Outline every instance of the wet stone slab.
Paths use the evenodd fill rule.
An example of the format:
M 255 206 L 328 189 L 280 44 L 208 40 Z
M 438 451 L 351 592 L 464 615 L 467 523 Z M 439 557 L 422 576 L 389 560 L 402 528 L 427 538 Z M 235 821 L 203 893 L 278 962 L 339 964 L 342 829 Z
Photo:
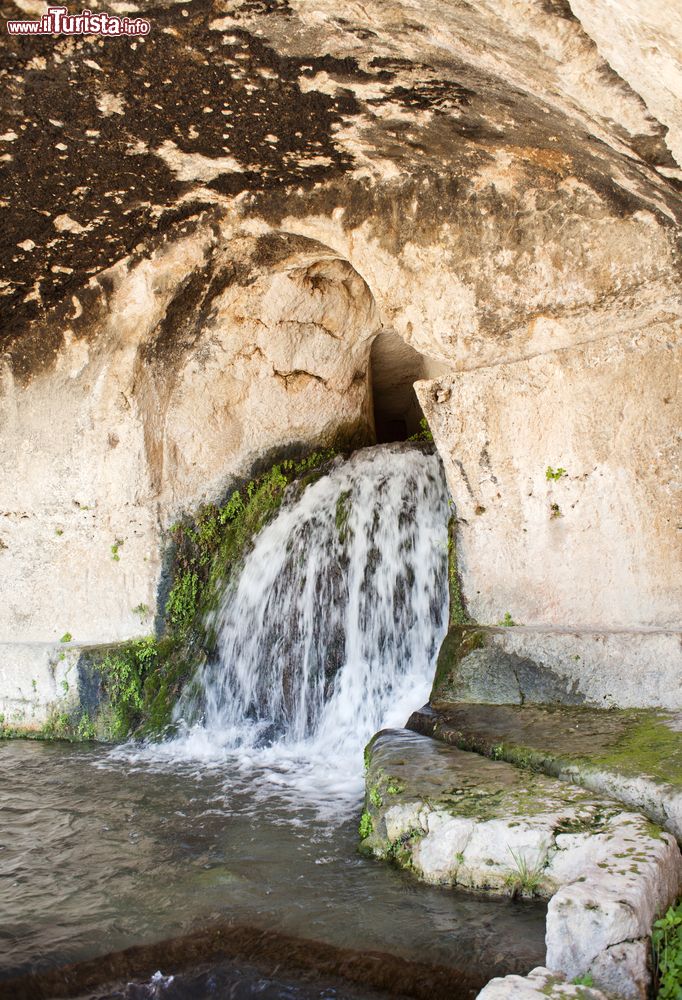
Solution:
M 674 899 L 680 886 L 682 860 L 675 839 L 640 814 L 623 810 L 621 803 L 511 764 L 464 751 L 407 730 L 387 730 L 378 734 L 367 748 L 366 802 L 361 824 L 362 849 L 408 869 L 427 882 L 503 894 L 549 898 L 546 935 L 547 967 L 570 978 L 590 972 L 597 986 L 622 997 L 645 998 L 650 982 L 648 963 L 650 929 L 654 920 Z
M 547 774 L 614 798 L 631 808 L 638 809 L 682 842 L 682 715 L 652 710 L 603 710 L 582 706 L 457 704 L 435 702 L 412 714 L 407 727 L 456 747 Z

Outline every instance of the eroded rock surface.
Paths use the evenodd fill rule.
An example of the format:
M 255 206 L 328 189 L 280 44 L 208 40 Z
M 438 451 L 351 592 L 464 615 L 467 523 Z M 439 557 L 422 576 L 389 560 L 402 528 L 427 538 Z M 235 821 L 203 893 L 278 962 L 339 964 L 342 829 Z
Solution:
M 204 499 L 216 499 L 262 455 L 373 432 L 367 373 L 371 341 L 383 325 L 426 358 L 422 398 L 458 506 L 463 592 L 474 613 L 514 611 L 522 621 L 608 624 L 669 623 L 680 590 L 667 566 L 674 551 L 679 409 L 673 374 L 679 362 L 679 185 L 671 165 L 668 111 L 625 68 L 619 77 L 596 3 L 588 32 L 566 3 L 477 0 L 466 5 L 392 0 L 339 7 L 331 0 L 197 1 L 187 5 L 129 3 L 126 12 L 148 16 L 153 28 L 145 39 L 5 35 L 0 143 L 5 179 L 2 248 L 0 571 L 13 584 L 0 612 L 0 637 L 8 643 L 53 641 L 68 631 L 77 642 L 108 642 L 146 633 L 163 607 L 162 564 L 167 524 Z M 563 464 L 568 474 L 549 499 L 540 490 L 546 464 Z M 29 667 L 18 647 L 2 661 L 5 674 L 24 680 Z M 618 678 L 637 686 L 637 653 L 626 653 Z M 39 14 L 40 3 L 23 0 L 7 16 Z M 666 684 L 674 690 L 680 665 L 667 664 Z M 623 403 L 608 409 L 602 400 L 614 391 Z
M 537 894 L 549 899 L 546 936 L 548 967 L 570 978 L 590 973 L 597 987 L 626 998 L 646 998 L 649 983 L 648 940 L 653 921 L 676 898 L 682 876 L 682 857 L 674 839 L 637 813 L 624 811 L 619 803 L 507 764 L 462 751 L 403 729 L 380 732 L 367 749 L 366 808 L 361 827 L 364 849 L 409 868 L 426 881 L 502 893 Z

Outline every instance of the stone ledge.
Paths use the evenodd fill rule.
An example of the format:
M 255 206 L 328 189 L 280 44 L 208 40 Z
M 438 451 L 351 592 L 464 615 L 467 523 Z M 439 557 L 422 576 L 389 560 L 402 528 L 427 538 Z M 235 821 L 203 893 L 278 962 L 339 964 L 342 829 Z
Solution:
M 599 987 L 625 998 L 645 1000 L 649 984 L 648 939 L 652 923 L 676 897 L 682 873 L 682 859 L 675 840 L 639 814 L 623 811 L 619 803 L 541 775 L 451 747 L 407 730 L 392 730 L 379 733 L 368 747 L 366 810 L 361 824 L 362 848 L 378 857 L 392 860 L 427 882 L 503 894 L 537 895 L 549 899 L 546 939 L 548 966 L 570 978 L 590 972 Z
M 417 710 L 407 722 L 408 728 L 459 748 L 542 772 L 608 796 L 640 811 L 682 841 L 682 715 L 649 710 L 602 710 L 581 706 L 458 704 L 439 702 Z
M 601 709 L 646 707 L 682 711 L 682 629 L 669 627 L 523 626 L 507 627 L 473 625 L 452 625 L 439 653 L 432 700 L 460 703 L 525 705 L 536 704 L 590 705 Z M 636 663 L 636 669 L 624 675 L 623 664 Z
M 559 1000 L 565 998 L 575 998 L 575 1000 L 606 1000 L 606 995 L 598 989 L 566 982 L 564 977 L 544 968 L 536 968 L 526 976 L 511 975 L 503 978 L 494 978 L 478 995 L 477 1000 L 536 1000 Z

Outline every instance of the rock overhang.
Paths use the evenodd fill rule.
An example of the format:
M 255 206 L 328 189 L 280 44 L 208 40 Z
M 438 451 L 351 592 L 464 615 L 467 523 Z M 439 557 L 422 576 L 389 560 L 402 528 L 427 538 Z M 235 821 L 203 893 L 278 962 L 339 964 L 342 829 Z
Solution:
M 468 40 L 462 13 L 437 22 L 431 5 L 425 3 L 421 23 L 400 4 L 382 3 L 375 25 L 366 25 L 359 9 L 342 18 L 326 4 L 218 4 L 201 1 L 184 7 L 143 5 L 154 29 L 144 40 L 81 38 L 6 39 L 8 100 L 1 128 L 8 177 L 5 233 L 4 338 L 7 345 L 37 322 L 45 359 L 59 346 L 52 309 L 67 309 L 85 323 L 106 291 L 107 271 L 195 224 L 197 218 L 236 216 L 247 224 L 276 229 L 313 217 L 338 218 L 341 235 L 366 227 L 388 253 L 452 242 L 453 268 L 497 239 L 548 241 L 562 224 L 568 227 L 563 247 L 569 257 L 580 236 L 572 219 L 621 221 L 645 212 L 667 234 L 680 209 L 673 182 L 661 175 L 634 149 L 641 128 L 655 141 L 658 129 L 619 80 L 603 81 L 604 95 L 616 93 L 633 142 L 623 140 L 622 128 L 548 85 L 557 82 L 557 58 L 530 41 L 527 24 L 510 28 L 505 50 L 504 19 L 480 6 L 471 9 Z M 40 352 L 9 349 L 16 371 L 34 371 Z M 565 34 L 567 22 L 539 9 L 532 14 L 545 31 Z M 485 58 L 476 46 L 487 23 L 495 58 Z M 586 59 L 579 26 L 570 23 L 572 53 Z M 477 300 L 485 301 L 485 279 L 467 274 Z M 522 62 L 530 58 L 542 79 L 532 88 Z M 494 299 L 483 318 L 494 327 L 500 303 Z M 594 103 L 594 87 L 582 97 Z M 532 236 L 524 218 L 533 215 Z M 458 231 L 449 242 L 444 228 Z M 501 316 L 500 334 L 510 320 Z

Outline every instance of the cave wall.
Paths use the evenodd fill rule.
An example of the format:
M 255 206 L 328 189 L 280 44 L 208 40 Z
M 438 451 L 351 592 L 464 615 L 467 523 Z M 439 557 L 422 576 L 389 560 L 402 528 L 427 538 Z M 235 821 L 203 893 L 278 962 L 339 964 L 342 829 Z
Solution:
M 0 570 L 9 584 L 0 612 L 0 713 L 43 719 L 73 653 L 57 640 L 69 633 L 77 646 L 147 634 L 157 611 L 166 528 L 182 511 L 219 496 L 265 454 L 294 445 L 311 446 L 372 427 L 368 369 L 371 341 L 382 327 L 426 359 L 418 393 L 443 458 L 458 510 L 463 594 L 473 615 L 487 621 L 510 611 L 527 625 L 669 629 L 674 625 L 679 404 L 670 383 L 679 367 L 681 190 L 675 161 L 679 67 L 669 61 L 674 30 L 661 4 L 615 12 L 601 0 L 483 0 L 444 5 L 440 0 L 349 2 L 341 15 L 332 0 L 214 5 L 207 0 L 180 14 L 174 4 L 145 5 L 155 30 L 134 48 L 127 39 L 32 39 L 31 50 L 8 36 L 11 99 L 1 112 L 0 139 L 10 182 L 2 244 L 0 404 Z M 639 675 L 642 655 L 621 640 L 609 683 Z M 661 675 L 680 688 L 679 662 L 666 654 Z M 647 685 L 632 681 L 626 697 L 647 699 Z M 568 470 L 556 484 L 543 479 L 547 465 Z M 549 518 L 547 500 L 559 505 L 561 517 Z
M 289 445 L 307 451 L 339 439 L 365 441 L 372 432 L 367 359 L 378 321 L 371 292 L 354 270 L 327 248 L 302 238 L 240 239 L 225 245 L 210 227 L 199 227 L 109 277 L 107 302 L 100 321 L 75 332 L 66 325 L 61 349 L 51 370 L 25 381 L 5 369 L 1 406 L 0 498 L 3 578 L 10 582 L 0 609 L 0 711 L 7 724 L 41 725 L 57 695 L 65 704 L 77 679 L 75 650 L 149 634 L 157 614 L 163 555 L 170 523 L 205 501 L 218 499 L 263 456 Z
M 457 564 L 467 611 L 478 622 L 496 626 L 508 617 L 520 627 L 503 629 L 491 638 L 494 647 L 535 660 L 566 679 L 566 687 L 588 702 L 606 707 L 648 705 L 682 709 L 682 632 L 680 628 L 682 540 L 679 517 L 682 506 L 682 475 L 679 329 L 665 321 L 647 329 L 513 363 L 487 367 L 419 384 L 416 389 L 444 461 L 457 512 Z

